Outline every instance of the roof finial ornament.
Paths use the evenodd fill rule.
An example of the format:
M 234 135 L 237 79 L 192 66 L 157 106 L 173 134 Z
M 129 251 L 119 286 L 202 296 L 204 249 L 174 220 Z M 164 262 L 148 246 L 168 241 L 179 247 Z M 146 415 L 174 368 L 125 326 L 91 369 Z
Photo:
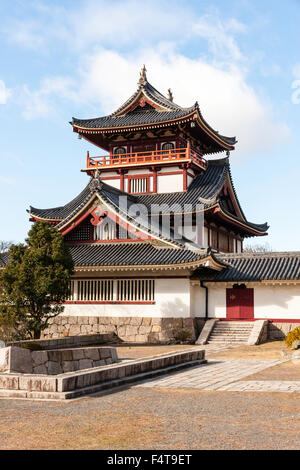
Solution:
M 99 169 L 96 169 L 93 173 L 93 175 L 90 181 L 90 188 L 92 191 L 96 191 L 101 190 L 103 185 L 102 184 L 100 180 L 100 173 Z
M 168 90 L 168 98 L 172 103 L 173 101 L 173 95 L 170 88 Z
M 146 69 L 145 64 L 144 64 L 140 72 L 140 76 L 138 84 L 141 85 L 142 85 L 146 84 L 147 80 L 146 73 L 147 70 Z

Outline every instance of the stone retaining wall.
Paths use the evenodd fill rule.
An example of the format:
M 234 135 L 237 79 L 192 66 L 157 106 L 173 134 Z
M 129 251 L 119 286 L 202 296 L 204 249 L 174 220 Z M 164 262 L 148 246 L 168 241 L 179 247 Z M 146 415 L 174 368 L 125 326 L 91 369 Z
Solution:
M 300 322 L 298 323 L 291 322 L 291 323 L 286 322 L 282 323 L 278 322 L 269 322 L 268 325 L 268 339 L 271 340 L 284 340 L 287 334 L 288 333 L 292 330 L 298 327 L 300 327 Z
M 31 351 L 27 349 L 12 346 L 0 349 L 0 372 L 11 373 L 19 373 L 54 375 L 103 366 L 112 364 L 118 362 L 117 353 L 115 347 L 97 347 L 55 350 L 47 350 Z
M 175 340 L 182 341 L 188 340 L 194 341 L 196 337 L 195 329 L 198 329 L 202 323 L 192 318 L 165 318 L 131 317 L 107 317 L 85 316 L 59 316 L 53 319 L 48 329 L 44 330 L 43 334 L 45 338 L 58 338 L 64 336 L 88 335 L 95 333 L 114 333 L 120 339 L 125 342 L 140 343 L 164 343 Z

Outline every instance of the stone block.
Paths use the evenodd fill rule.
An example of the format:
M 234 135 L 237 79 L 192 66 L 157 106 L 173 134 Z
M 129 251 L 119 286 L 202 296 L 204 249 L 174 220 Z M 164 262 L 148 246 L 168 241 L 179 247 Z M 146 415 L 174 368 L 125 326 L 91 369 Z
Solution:
M 10 354 L 11 348 L 9 347 L 4 348 L 6 347 L 0 349 L 0 372 L 5 372 L 9 371 L 10 363 Z
M 61 358 L 61 351 L 55 350 L 52 350 L 48 351 L 48 361 L 59 362 L 60 362 Z
M 72 361 L 73 359 L 73 354 L 72 350 L 61 350 L 61 360 L 64 361 Z
M 89 324 L 92 325 L 98 325 L 99 321 L 99 317 L 93 316 L 91 317 L 89 317 Z
M 19 387 L 19 377 L 17 376 L 0 375 L 0 389 L 2 389 L 17 390 Z
M 88 369 L 92 367 L 92 361 L 89 359 L 80 359 L 79 362 L 79 368 L 80 370 L 87 369 Z
M 56 379 L 52 378 L 28 376 L 24 376 L 19 378 L 19 389 L 21 390 L 36 391 L 40 391 L 49 392 L 47 391 L 55 392 L 56 390 Z
M 130 336 L 137 335 L 138 333 L 138 326 L 127 325 L 126 328 L 126 336 Z
M 46 365 L 47 369 L 49 375 L 55 375 L 63 373 L 60 365 L 58 362 L 51 361 L 47 361 Z
M 151 333 L 160 333 L 162 330 L 161 326 L 157 324 L 155 324 L 152 326 Z
M 32 373 L 32 364 L 31 351 L 23 348 L 12 346 L 8 348 L 2 348 L 4 349 L 8 349 L 9 355 L 9 372 Z
M 143 326 L 143 325 L 139 327 L 139 334 L 141 335 L 145 335 L 149 334 L 152 330 L 152 326 Z
M 78 365 L 77 366 L 79 365 L 79 362 L 77 361 L 63 361 L 61 366 L 64 373 L 72 372 L 78 369 L 79 368 L 74 366 Z
M 80 325 L 74 324 L 70 324 L 70 328 L 69 331 L 71 336 L 76 335 L 74 336 L 79 335 L 80 335 Z
M 76 316 L 72 316 L 68 317 L 68 323 L 71 325 L 69 326 L 76 325 L 78 324 L 78 317 Z
M 112 348 L 110 347 L 102 347 L 100 348 L 99 349 L 99 353 L 100 359 L 105 359 L 111 357 L 111 352 Z
M 77 360 L 84 359 L 85 355 L 84 357 L 84 350 L 82 349 L 74 349 L 72 352 L 73 360 Z
M 99 353 L 98 348 L 94 347 L 96 348 L 89 348 L 85 350 L 85 358 L 90 359 L 93 361 L 95 361 L 99 360 Z
M 143 318 L 141 317 L 131 317 L 130 324 L 130 325 L 137 326 L 141 326 Z
M 47 369 L 45 364 L 41 364 L 33 368 L 33 373 L 36 374 L 46 374 L 47 376 Z
M 80 331 L 83 334 L 89 334 L 87 333 L 91 332 L 92 328 L 90 324 L 83 324 L 82 326 L 81 324 Z
M 109 325 L 110 323 L 110 317 L 98 317 L 98 321 L 99 325 Z
M 144 335 L 141 334 L 137 335 L 136 336 L 135 341 L 138 343 L 147 343 L 148 339 L 148 335 Z
M 152 324 L 151 320 L 152 320 L 151 318 L 143 317 L 142 320 L 142 324 L 140 325 L 145 326 L 151 326 L 151 322 Z
M 99 360 L 97 361 L 93 361 L 93 367 L 96 367 L 105 366 L 106 364 L 105 360 Z
M 119 326 L 117 329 L 117 335 L 121 338 L 125 337 L 126 335 L 126 327 L 124 324 L 123 326 Z

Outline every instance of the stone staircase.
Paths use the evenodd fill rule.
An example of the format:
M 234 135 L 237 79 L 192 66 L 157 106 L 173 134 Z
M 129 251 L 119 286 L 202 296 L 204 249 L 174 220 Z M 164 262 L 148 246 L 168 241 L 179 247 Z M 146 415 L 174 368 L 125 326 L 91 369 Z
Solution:
M 208 339 L 208 344 L 225 344 L 223 343 L 238 344 L 247 343 L 254 324 L 254 322 L 240 321 L 217 321 Z

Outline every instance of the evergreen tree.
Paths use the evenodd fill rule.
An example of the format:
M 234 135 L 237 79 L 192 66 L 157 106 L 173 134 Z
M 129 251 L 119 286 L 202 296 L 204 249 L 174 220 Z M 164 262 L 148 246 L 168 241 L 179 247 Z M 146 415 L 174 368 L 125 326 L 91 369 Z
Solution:
M 49 320 L 62 313 L 64 308 L 63 304 L 70 294 L 70 278 L 73 273 L 73 261 L 68 248 L 65 244 L 62 236 L 57 230 L 46 222 L 35 222 L 29 232 L 25 244 L 11 245 L 9 252 L 9 262 L 0 274 L 0 321 L 14 326 L 17 332 L 25 331 L 27 335 L 36 339 L 40 338 L 41 333 L 48 325 Z

